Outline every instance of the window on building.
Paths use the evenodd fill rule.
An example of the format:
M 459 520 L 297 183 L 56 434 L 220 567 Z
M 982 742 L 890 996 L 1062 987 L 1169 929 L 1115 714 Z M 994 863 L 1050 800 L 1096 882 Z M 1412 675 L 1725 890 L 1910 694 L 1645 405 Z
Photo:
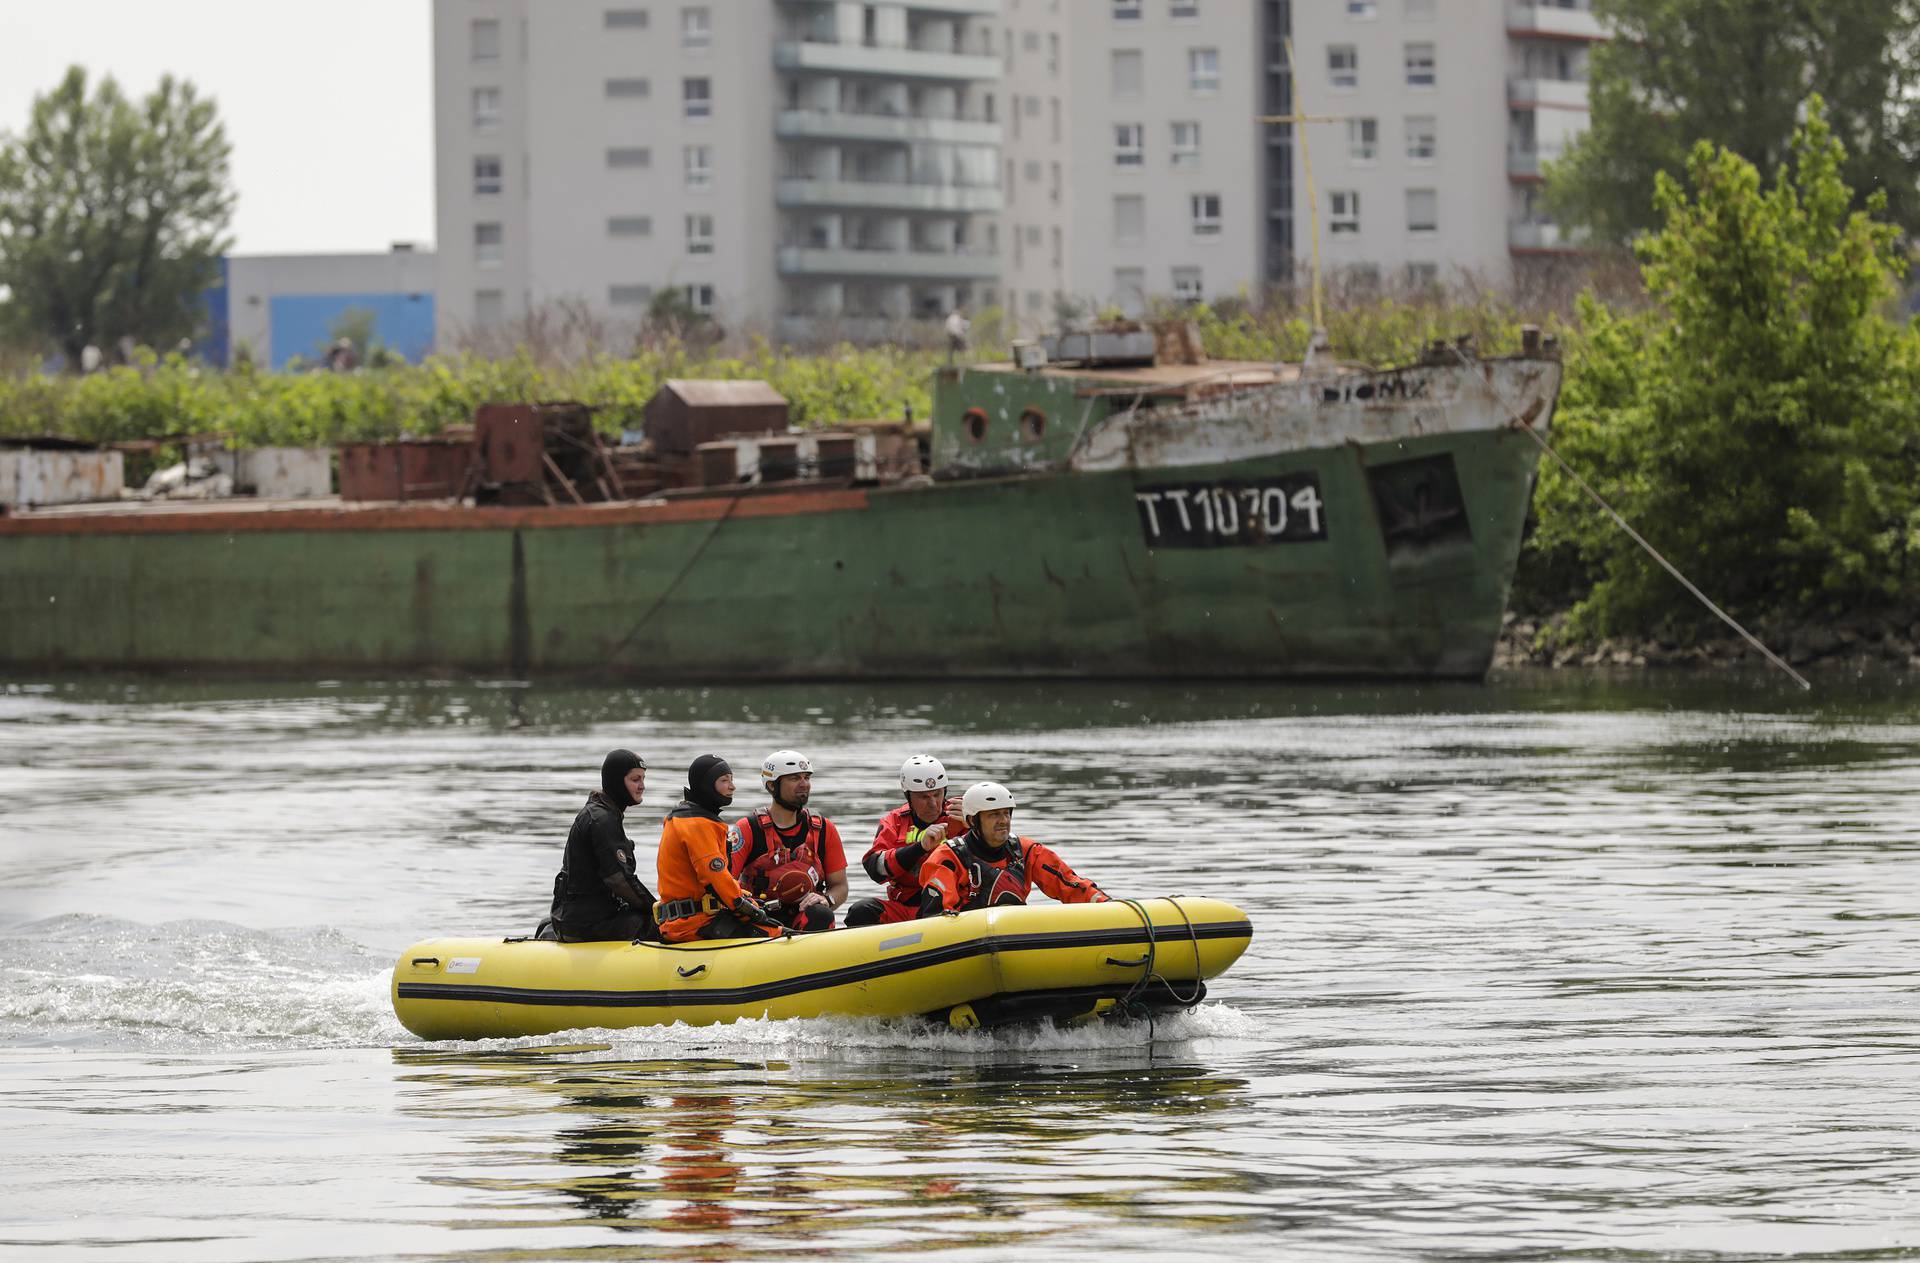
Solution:
M 1169 0 L 1169 14 L 1171 19 L 1175 21 L 1197 21 L 1199 17 L 1200 0 Z
M 649 147 L 611 147 L 606 150 L 606 165 L 611 170 L 624 170 L 647 169 L 651 167 L 651 151 Z
M 1114 132 L 1115 138 L 1114 163 L 1116 167 L 1137 168 L 1144 166 L 1144 125 L 1136 123 L 1115 124 Z
M 1115 196 L 1113 204 L 1114 240 L 1116 244 L 1138 244 L 1145 239 L 1145 198 L 1141 194 Z
M 1201 156 L 1201 134 L 1199 121 L 1174 121 L 1171 125 L 1171 165 L 1177 168 L 1199 167 Z
M 476 290 L 474 298 L 474 326 L 480 330 L 495 330 L 505 325 L 505 304 L 504 291 L 497 289 Z
M 1042 163 L 1036 159 L 1029 159 L 1023 165 L 1023 175 L 1026 182 L 1031 183 L 1038 183 L 1042 178 Z
M 1436 0 L 1404 0 L 1404 17 L 1410 21 L 1430 21 L 1435 18 Z
M 1143 268 L 1120 268 L 1115 270 L 1113 301 L 1130 313 L 1137 314 L 1145 307 L 1146 274 Z
M 688 214 L 685 221 L 686 226 L 687 254 L 692 255 L 712 255 L 715 251 L 714 217 L 709 214 Z
M 1407 43 L 1405 48 L 1406 82 L 1409 87 L 1434 87 L 1437 83 L 1435 46 L 1430 42 Z
M 1029 313 L 1036 313 L 1042 311 L 1045 306 L 1045 295 L 1043 291 L 1026 291 L 1026 306 Z
M 1063 138 L 1063 120 L 1062 103 L 1059 97 L 1050 98 L 1050 138 L 1055 143 L 1060 143 Z
M 607 9 L 604 14 L 604 28 L 611 30 L 634 30 L 647 29 L 649 22 L 648 10 L 641 8 Z
M 1377 5 L 1376 0 L 1346 0 L 1345 6 L 1347 17 L 1352 20 L 1371 20 L 1377 17 Z
M 1203 301 L 1204 291 L 1202 268 L 1185 266 L 1172 268 L 1172 288 L 1175 298 L 1182 303 L 1197 303 Z
M 1218 50 L 1213 48 L 1197 48 L 1188 50 L 1190 89 L 1195 94 L 1213 94 L 1219 91 L 1221 85 Z
M 1328 65 L 1330 86 L 1335 89 L 1349 90 L 1358 88 L 1358 56 L 1357 47 L 1353 45 L 1333 45 L 1328 47 Z
M 501 89 L 488 87 L 475 89 L 472 94 L 473 120 L 476 129 L 489 130 L 498 126 L 501 120 Z
M 1051 263 L 1057 269 L 1063 265 L 1064 253 L 1064 233 L 1062 228 L 1055 226 L 1051 229 Z
M 1137 22 L 1142 18 L 1143 0 L 1112 0 L 1112 19 L 1117 22 Z
M 615 237 L 649 237 L 653 228 L 651 216 L 642 215 L 610 216 L 607 222 L 608 235 Z
M 1437 231 L 1438 223 L 1437 191 L 1433 189 L 1408 189 L 1406 195 L 1407 200 L 1408 230 L 1415 233 L 1431 233 Z
M 1029 247 L 1038 248 L 1043 244 L 1044 236 L 1044 229 L 1038 225 L 1026 225 L 1024 229 L 1025 244 Z
M 1412 262 L 1407 265 L 1406 278 L 1408 287 L 1415 290 L 1435 289 L 1439 283 L 1439 265 L 1433 262 Z
M 608 296 L 609 305 L 616 308 L 626 308 L 645 307 L 650 304 L 653 296 L 653 286 L 645 284 L 632 283 L 628 284 L 616 284 L 609 287 Z
M 1349 157 L 1352 162 L 1370 164 L 1378 159 L 1378 121 L 1373 118 L 1349 118 L 1347 122 Z
M 1062 198 L 1063 190 L 1063 168 L 1061 162 L 1055 161 L 1050 163 L 1049 197 L 1052 202 L 1058 204 Z
M 650 97 L 650 81 L 646 78 L 610 78 L 604 82 L 604 96 L 610 100 L 642 100 Z
M 500 222 L 476 223 L 474 231 L 474 259 L 476 264 L 483 267 L 495 267 L 502 263 L 504 255 L 504 230 Z
M 1337 190 L 1329 192 L 1329 235 L 1357 235 L 1360 230 L 1360 199 L 1358 191 Z
M 683 117 L 690 121 L 711 119 L 712 112 L 711 79 L 704 77 L 686 78 L 683 82 Z
M 1143 57 L 1140 50 L 1114 50 L 1111 55 L 1111 70 L 1110 77 L 1112 94 L 1115 98 L 1126 99 L 1138 97 L 1142 94 L 1144 84 Z
M 710 189 L 713 183 L 713 148 L 707 145 L 690 145 L 684 149 L 684 164 L 685 188 L 690 191 L 700 191 Z
M 1407 155 L 1409 161 L 1419 163 L 1431 163 L 1437 158 L 1437 117 L 1432 115 L 1409 116 L 1405 119 Z
M 471 22 L 471 60 L 476 63 L 499 62 L 501 54 L 501 25 L 497 19 L 476 19 Z
M 1193 194 L 1190 199 L 1190 210 L 1193 235 L 1197 237 L 1215 237 L 1222 233 L 1221 196 L 1215 193 Z
M 708 51 L 712 44 L 711 12 L 707 6 L 694 6 L 681 9 L 681 45 L 684 50 Z
M 688 303 L 698 314 L 711 315 L 715 307 L 715 288 L 710 284 L 686 284 L 683 290 Z
M 1353 264 L 1343 271 L 1349 287 L 1358 292 L 1371 292 L 1379 288 L 1381 277 L 1378 265 L 1370 263 Z
M 1048 42 L 1047 59 L 1047 68 L 1050 75 L 1057 75 L 1059 67 L 1060 43 L 1060 36 L 1056 33 L 1049 33 L 1047 38 Z
M 1022 38 L 1022 46 L 1025 51 L 1032 52 L 1038 52 L 1040 48 L 1040 33 L 1036 31 L 1025 31 Z
M 502 159 L 496 155 L 477 155 L 473 160 L 473 191 L 476 196 L 496 196 L 502 193 L 504 184 Z

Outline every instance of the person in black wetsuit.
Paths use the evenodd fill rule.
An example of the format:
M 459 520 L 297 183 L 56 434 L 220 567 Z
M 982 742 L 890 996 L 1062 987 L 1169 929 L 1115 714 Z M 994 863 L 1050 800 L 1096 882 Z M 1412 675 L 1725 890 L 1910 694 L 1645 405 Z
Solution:
M 600 790 L 591 793 L 574 821 L 566 843 L 562 869 L 555 879 L 552 920 L 554 934 L 562 942 L 658 940 L 652 892 L 638 880 L 634 849 L 623 828 L 624 811 L 640 802 L 644 788 L 646 765 L 638 755 L 623 749 L 610 752 L 603 761 Z

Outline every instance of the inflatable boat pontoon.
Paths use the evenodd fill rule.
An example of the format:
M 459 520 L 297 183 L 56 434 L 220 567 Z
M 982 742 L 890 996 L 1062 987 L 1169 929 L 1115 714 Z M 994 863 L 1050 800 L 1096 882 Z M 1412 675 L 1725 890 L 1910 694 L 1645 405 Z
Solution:
M 434 1040 L 538 1035 L 566 1030 L 834 1015 L 887 1018 L 923 1015 L 961 1027 L 1129 1010 L 1187 1008 L 1205 996 L 1205 982 L 1234 964 L 1250 943 L 1251 925 L 1244 912 L 1220 900 L 1180 897 L 1086 905 L 1009 906 L 921 920 L 783 938 L 686 944 L 560 943 L 522 939 L 433 939 L 408 947 L 393 970 L 393 1004 L 400 1020 L 414 1034 Z

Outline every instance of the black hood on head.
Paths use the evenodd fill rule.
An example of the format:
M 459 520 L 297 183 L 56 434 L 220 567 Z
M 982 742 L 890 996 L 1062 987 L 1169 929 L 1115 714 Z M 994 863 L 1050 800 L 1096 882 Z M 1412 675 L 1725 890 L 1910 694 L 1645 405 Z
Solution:
M 714 783 L 722 776 L 729 774 L 731 770 L 726 760 L 716 755 L 703 755 L 694 761 L 689 769 L 685 797 L 691 804 L 715 811 L 732 803 L 732 796 L 719 796 Z
M 636 804 L 626 789 L 624 778 L 633 769 L 646 767 L 645 761 L 631 750 L 617 749 L 608 753 L 603 762 L 601 773 L 601 789 L 611 803 L 622 811 Z

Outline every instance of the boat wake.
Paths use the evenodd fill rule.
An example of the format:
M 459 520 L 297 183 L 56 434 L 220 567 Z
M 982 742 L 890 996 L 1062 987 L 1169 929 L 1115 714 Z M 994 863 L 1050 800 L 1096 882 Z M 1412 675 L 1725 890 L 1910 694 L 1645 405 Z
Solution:
M 367 947 L 328 927 L 267 932 L 222 922 L 191 919 L 155 925 L 76 913 L 11 928 L 0 934 L 0 1047 L 199 1051 L 394 1047 L 462 1053 L 568 1050 L 621 1058 L 699 1055 L 828 1064 L 869 1059 L 879 1051 L 994 1057 L 1052 1051 L 1144 1049 L 1169 1042 L 1261 1039 L 1259 1022 L 1217 1002 L 1147 1021 L 960 1032 L 922 1022 L 840 1018 L 744 1021 L 724 1026 L 684 1026 L 565 1032 L 543 1037 L 427 1043 L 406 1032 L 393 1014 L 390 997 L 392 954 Z

